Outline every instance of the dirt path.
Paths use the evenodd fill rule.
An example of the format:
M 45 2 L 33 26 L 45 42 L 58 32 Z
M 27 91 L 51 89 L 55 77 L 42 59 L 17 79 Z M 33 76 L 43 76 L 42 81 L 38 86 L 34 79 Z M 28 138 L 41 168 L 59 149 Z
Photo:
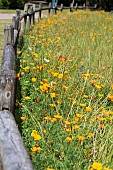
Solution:
M 15 14 L 0 14 L 0 19 L 12 19 L 13 16 L 15 16 Z
M 12 19 L 13 16 L 15 16 L 15 14 L 0 14 L 0 18 L 1 20 L 4 19 Z M 46 17 L 48 16 L 43 14 L 42 17 Z M 36 18 L 38 18 L 38 13 L 36 13 Z

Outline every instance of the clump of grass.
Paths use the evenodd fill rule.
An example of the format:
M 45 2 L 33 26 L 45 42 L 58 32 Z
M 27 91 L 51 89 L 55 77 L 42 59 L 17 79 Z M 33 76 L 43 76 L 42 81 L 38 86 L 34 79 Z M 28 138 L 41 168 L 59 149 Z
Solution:
M 102 12 L 75 12 L 71 13 L 67 12 L 59 13 L 57 16 L 53 15 L 48 18 L 37 21 L 30 31 L 24 37 L 24 45 L 20 52 L 18 50 L 18 59 L 20 59 L 20 70 L 17 74 L 18 81 L 21 86 L 21 90 L 19 94 L 22 98 L 17 98 L 17 109 L 21 115 L 22 125 L 22 133 L 23 139 L 34 164 L 34 169 L 47 170 L 53 169 L 57 170 L 59 169 L 66 170 L 71 169 L 84 170 L 88 169 L 92 170 L 99 169 L 113 168 L 113 149 L 112 145 L 113 137 L 112 133 L 113 125 L 113 68 L 112 59 L 113 27 L 112 16 L 108 13 Z

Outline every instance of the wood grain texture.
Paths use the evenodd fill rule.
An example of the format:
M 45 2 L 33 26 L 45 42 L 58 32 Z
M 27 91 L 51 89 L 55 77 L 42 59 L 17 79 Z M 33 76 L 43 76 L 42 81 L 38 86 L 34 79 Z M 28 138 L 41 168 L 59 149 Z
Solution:
M 4 110 L 5 111 L 0 111 L 0 156 L 2 160 L 1 160 L 2 162 L 3 170 L 33 170 L 33 167 L 29 156 L 27 152 L 23 142 L 17 126 L 15 122 L 15 120 L 11 112 Z
M 5 70 L 14 70 L 15 58 L 15 51 L 13 45 L 9 44 L 10 45 L 5 45 L 3 55 L 2 67 L 2 71 Z

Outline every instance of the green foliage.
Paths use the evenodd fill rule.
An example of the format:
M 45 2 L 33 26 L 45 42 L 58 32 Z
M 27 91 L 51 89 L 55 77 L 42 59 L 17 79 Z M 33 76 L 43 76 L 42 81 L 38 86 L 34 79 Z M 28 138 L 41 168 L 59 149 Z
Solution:
M 2 0 L 3 7 L 1 8 L 3 9 L 8 9 L 9 8 L 9 4 L 10 4 L 9 0 Z
M 105 10 L 106 11 L 110 11 L 111 7 L 113 7 L 113 1 L 111 0 L 102 0 L 102 6 Z
M 112 14 L 101 11 L 96 12 L 84 11 L 76 11 L 72 13 L 65 11 L 57 15 L 52 15 L 48 18 L 37 20 L 34 26 L 24 36 L 24 44 L 20 52 L 18 50 L 18 59 L 20 62 L 20 69 L 17 73 L 18 82 L 21 89 L 17 88 L 17 109 L 16 114 L 21 115 L 22 125 L 22 136 L 33 162 L 34 169 L 47 170 L 51 169 L 58 170 L 89 170 L 92 166 L 92 170 L 99 169 L 110 168 L 107 170 L 113 169 L 113 147 L 112 143 L 113 139 L 112 131 L 113 127 L 113 63 L 112 43 L 113 45 L 113 29 Z
M 17 8 L 22 9 L 24 8 L 24 6 L 25 2 L 22 0 L 0 0 L 0 9 L 19 9 Z
M 3 5 L 2 0 L 0 0 L 0 7 L 1 9 Z
M 25 8 L 24 7 L 25 2 L 22 0 L 15 0 L 17 1 L 13 0 L 10 0 L 9 8 L 12 9 L 18 9 L 16 8 L 21 9 Z

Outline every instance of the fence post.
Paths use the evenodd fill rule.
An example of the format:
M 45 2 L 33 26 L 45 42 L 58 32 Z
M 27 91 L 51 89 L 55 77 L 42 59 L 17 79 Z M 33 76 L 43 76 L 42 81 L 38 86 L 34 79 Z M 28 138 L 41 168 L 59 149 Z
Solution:
M 35 22 L 35 4 L 33 4 L 33 25 Z
M 12 20 L 12 24 L 13 28 L 17 30 L 17 25 L 16 16 L 13 16 Z
M 14 45 L 16 45 L 17 36 L 18 36 L 17 23 L 16 16 L 13 16 L 12 21 L 12 25 L 14 29 Z
M 31 27 L 31 5 L 28 5 L 28 10 L 29 18 L 28 23 L 28 27 Z
M 70 12 L 73 12 L 73 3 L 71 3 L 70 6 Z
M 20 9 L 16 9 L 16 14 L 17 26 L 17 31 L 20 31 L 21 28 L 20 17 L 21 12 Z
M 10 44 L 14 45 L 14 30 L 13 26 L 9 25 L 11 26 L 7 25 L 6 25 L 4 29 L 4 46 L 8 44 Z
M 61 4 L 61 9 L 60 9 L 62 13 L 63 9 L 63 4 Z
M 57 14 L 57 3 L 55 3 L 55 8 L 54 6 L 55 10 L 55 14 Z
M 26 148 L 22 140 L 21 135 L 18 129 L 18 127 L 15 121 L 14 117 L 10 111 L 4 110 L 5 111 L 0 111 L 0 156 L 2 163 L 3 169 L 1 170 L 32 170 L 34 169 L 32 163 L 30 159 L 30 157 L 27 152 Z
M 0 109 L 3 110 L 5 109 L 11 111 L 13 114 L 14 110 L 14 103 L 15 87 L 15 78 L 16 78 L 14 69 L 15 57 L 15 50 L 16 46 L 14 49 L 14 27 L 12 26 L 8 26 L 6 25 L 4 29 L 4 45 L 3 58 L 0 79 Z
M 49 14 L 50 16 L 51 7 L 51 3 L 49 3 L 48 15 Z
M 31 4 L 29 7 L 29 24 L 30 28 L 33 23 L 33 6 Z
M 24 16 L 24 29 L 26 29 L 27 21 L 27 16 L 28 15 Z M 24 8 L 24 12 L 28 14 L 28 4 L 25 4 Z
M 39 7 L 39 18 L 41 18 L 41 8 L 42 4 L 40 2 Z

